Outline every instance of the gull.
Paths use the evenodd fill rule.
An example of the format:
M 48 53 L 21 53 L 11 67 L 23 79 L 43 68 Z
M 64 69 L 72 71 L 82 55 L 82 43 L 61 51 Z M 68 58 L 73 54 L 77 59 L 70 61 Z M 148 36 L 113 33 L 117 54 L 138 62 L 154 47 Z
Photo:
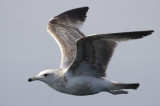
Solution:
M 132 89 L 136 90 L 139 86 L 139 83 L 125 83 L 117 82 L 110 80 L 106 79 L 106 70 L 109 62 L 112 56 L 114 50 L 118 42 L 142 38 L 146 36 L 152 34 L 153 30 L 142 31 L 126 32 L 106 34 L 98 34 L 87 36 L 80 31 L 80 27 L 81 27 L 86 18 L 86 14 L 89 8 L 87 7 L 81 7 L 64 12 L 58 15 L 51 19 L 47 26 L 47 30 L 57 42 L 60 48 L 62 55 L 60 68 L 56 69 L 48 69 L 41 72 L 37 75 L 28 79 L 28 83 L 29 82 L 37 80 L 44 82 L 52 88 L 62 93 L 79 96 L 90 95 L 96 94 L 102 92 L 106 92 L 110 93 L 114 95 L 121 94 L 126 94 L 128 93 L 127 89 Z

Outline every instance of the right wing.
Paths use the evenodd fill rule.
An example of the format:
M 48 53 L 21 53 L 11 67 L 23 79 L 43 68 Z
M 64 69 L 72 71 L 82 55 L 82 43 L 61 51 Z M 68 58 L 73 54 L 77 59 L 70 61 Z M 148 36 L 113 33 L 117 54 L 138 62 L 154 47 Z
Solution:
M 102 37 L 102 38 L 107 40 L 119 42 L 124 41 L 135 39 L 139 39 L 149 35 L 153 32 L 155 32 L 153 30 L 149 30 L 147 31 L 142 31 L 128 32 L 115 33 L 105 34 L 95 34 L 88 37 L 90 37 L 94 36 L 96 38 L 97 37 L 98 38 Z
M 80 39 L 77 41 L 77 52 L 76 57 L 68 70 L 68 73 L 72 74 L 74 76 L 80 76 L 80 75 L 84 76 L 101 77 L 105 77 L 105 72 L 108 64 L 110 60 L 113 53 L 114 49 L 116 46 L 116 42 L 128 40 L 135 39 L 143 38 L 144 37 L 151 34 L 154 31 L 138 31 L 136 32 L 129 32 L 119 33 L 105 34 L 101 34 L 92 36 L 88 36 Z
M 66 69 L 69 67 L 76 55 L 76 41 L 80 38 L 81 38 L 85 36 L 79 29 L 80 25 L 81 27 L 84 21 L 85 21 L 86 15 L 87 12 L 89 8 L 87 7 L 80 7 L 82 8 L 78 8 L 67 11 L 53 18 L 48 24 L 47 30 L 57 42 L 60 48 L 62 56 L 61 59 L 61 66 L 59 67 Z

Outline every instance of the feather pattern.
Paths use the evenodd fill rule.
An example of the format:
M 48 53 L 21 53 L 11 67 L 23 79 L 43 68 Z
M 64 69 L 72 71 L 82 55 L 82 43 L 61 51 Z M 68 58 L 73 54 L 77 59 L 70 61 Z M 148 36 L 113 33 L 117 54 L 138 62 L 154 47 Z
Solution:
M 76 41 L 80 38 L 84 37 L 85 36 L 79 29 L 79 25 L 80 27 L 85 20 L 87 11 L 88 11 L 88 7 L 81 7 L 83 8 L 79 8 L 67 11 L 53 18 L 48 24 L 47 29 L 48 31 L 57 42 L 61 50 L 62 55 L 61 62 L 61 68 L 67 69 L 72 62 L 76 55 Z
M 116 42 L 129 40 L 134 39 L 142 38 L 143 37 L 151 34 L 154 31 L 139 31 L 135 32 L 126 32 L 122 33 L 104 34 L 100 34 L 92 36 L 85 37 L 78 40 L 76 44 L 77 44 L 77 52 L 76 57 L 68 70 L 68 72 L 75 76 L 81 76 L 81 75 L 85 76 L 104 77 L 106 76 L 105 72 L 108 64 L 110 60 L 114 50 L 117 44 Z

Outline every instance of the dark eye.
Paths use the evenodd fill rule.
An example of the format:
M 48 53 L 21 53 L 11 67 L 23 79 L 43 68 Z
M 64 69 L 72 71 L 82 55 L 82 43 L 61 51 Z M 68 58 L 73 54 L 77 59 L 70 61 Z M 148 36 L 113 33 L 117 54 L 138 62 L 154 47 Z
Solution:
M 46 77 L 50 74 L 44 74 L 45 78 Z

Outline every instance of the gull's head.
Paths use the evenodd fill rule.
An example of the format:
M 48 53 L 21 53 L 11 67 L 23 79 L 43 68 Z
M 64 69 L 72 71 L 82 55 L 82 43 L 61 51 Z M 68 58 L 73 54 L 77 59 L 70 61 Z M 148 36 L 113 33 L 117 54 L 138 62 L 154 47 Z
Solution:
M 28 82 L 35 81 L 37 80 L 42 81 L 46 83 L 49 83 L 55 80 L 56 78 L 57 73 L 56 75 L 57 70 L 47 69 L 49 70 L 45 70 L 41 72 L 37 75 L 28 79 Z

